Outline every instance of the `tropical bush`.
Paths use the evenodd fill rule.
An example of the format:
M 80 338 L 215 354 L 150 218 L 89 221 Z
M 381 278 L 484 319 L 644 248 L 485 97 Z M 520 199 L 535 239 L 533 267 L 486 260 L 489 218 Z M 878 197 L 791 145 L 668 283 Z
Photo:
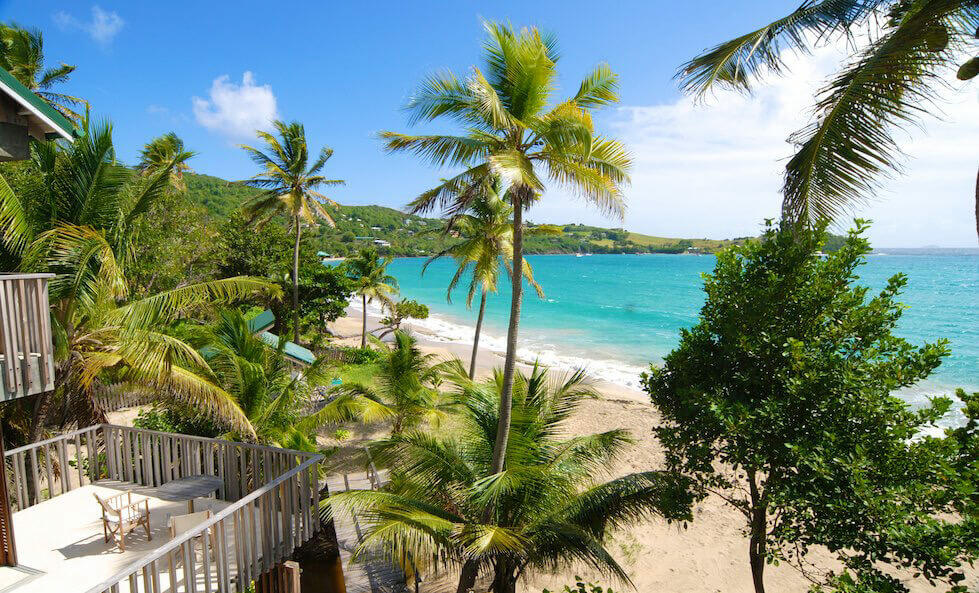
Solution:
M 653 470 L 606 481 L 607 471 L 628 449 L 632 438 L 622 429 L 564 439 L 564 424 L 584 399 L 596 397 L 581 371 L 560 380 L 552 380 L 547 370 L 536 366 L 529 375 L 518 374 L 515 382 L 512 430 L 507 449 L 507 470 L 495 474 L 492 461 L 503 379 L 499 370 L 486 382 L 472 383 L 460 363 L 450 376 L 463 404 L 451 431 L 408 430 L 370 446 L 377 463 L 391 470 L 390 482 L 381 491 L 353 491 L 333 495 L 323 503 L 328 513 L 356 512 L 365 532 L 355 555 L 378 554 L 406 567 L 408 557 L 420 570 L 452 564 L 463 567 L 459 590 L 467 590 L 480 571 L 492 577 L 494 593 L 514 593 L 518 577 L 583 563 L 627 583 L 630 579 L 605 547 L 607 534 L 656 515 L 679 522 L 689 519 L 690 498 L 684 480 Z
M 838 252 L 820 258 L 825 232 L 787 224 L 767 229 L 763 239 L 720 253 L 713 273 L 705 276 L 706 299 L 697 326 L 682 331 L 679 346 L 644 377 L 646 389 L 663 420 L 653 431 L 665 449 L 667 468 L 689 477 L 698 499 L 716 493 L 743 516 L 755 591 L 763 593 L 765 564 L 790 561 L 801 565 L 809 548 L 820 545 L 834 553 L 851 576 L 825 575 L 829 587 L 850 581 L 871 584 L 874 591 L 907 591 L 907 586 L 889 568 L 907 568 L 931 580 L 953 585 L 962 578 L 962 565 L 975 557 L 979 522 L 973 512 L 976 488 L 974 462 L 961 461 L 976 450 L 976 426 L 942 437 L 928 436 L 951 407 L 950 398 L 934 398 L 930 404 L 914 410 L 892 393 L 926 379 L 948 353 L 946 340 L 915 346 L 893 334 L 905 307 L 898 301 L 908 279 L 899 273 L 876 295 L 855 283 L 870 248 L 862 234 L 866 227 L 860 222 Z

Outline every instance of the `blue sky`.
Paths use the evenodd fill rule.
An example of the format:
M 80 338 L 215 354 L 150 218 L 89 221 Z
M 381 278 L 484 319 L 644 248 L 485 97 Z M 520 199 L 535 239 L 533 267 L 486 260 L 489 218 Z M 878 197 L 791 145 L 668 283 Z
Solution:
M 79 67 L 66 90 L 90 100 L 97 116 L 112 119 L 120 158 L 132 162 L 143 142 L 173 129 L 200 155 L 191 162 L 197 171 L 235 180 L 251 175 L 254 167 L 235 144 L 250 141 L 246 131 L 272 115 L 303 121 L 313 146 L 329 145 L 336 151 L 326 173 L 348 182 L 331 196 L 343 203 L 400 206 L 445 174 L 407 156 L 383 154 L 375 133 L 384 129 L 407 131 L 401 106 L 424 74 L 446 67 L 463 76 L 479 58 L 482 18 L 508 20 L 517 25 L 536 25 L 559 36 L 563 93 L 573 92 L 580 77 L 598 62 L 606 61 L 621 75 L 621 107 L 601 114 L 599 126 L 622 139 L 636 152 L 636 168 L 625 227 L 660 235 L 728 237 L 755 232 L 763 218 L 778 213 L 779 160 L 790 153 L 784 139 L 799 123 L 816 87 L 839 57 L 831 55 L 800 59 L 798 77 L 776 82 L 752 98 L 721 96 L 713 106 L 696 106 L 680 96 L 672 77 L 678 65 L 702 49 L 792 10 L 796 2 L 690 0 L 681 4 L 661 2 L 376 2 L 284 3 L 280 10 L 266 2 L 58 2 L 0 0 L 1 18 L 43 29 L 48 62 L 66 61 Z M 974 163 L 966 176 L 938 175 L 949 198 L 946 218 L 925 218 L 922 196 L 936 194 L 934 183 L 893 185 L 863 214 L 879 221 L 873 237 L 878 245 L 974 245 L 966 219 L 969 193 L 962 180 L 974 177 Z M 577 221 L 617 226 L 571 198 L 555 191 L 530 217 L 547 222 Z

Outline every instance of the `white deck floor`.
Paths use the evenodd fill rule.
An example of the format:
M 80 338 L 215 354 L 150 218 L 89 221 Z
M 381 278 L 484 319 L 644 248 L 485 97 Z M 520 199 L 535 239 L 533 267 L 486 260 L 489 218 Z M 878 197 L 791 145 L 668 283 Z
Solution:
M 153 496 L 154 489 L 125 483 L 102 482 L 78 488 L 12 515 L 19 568 L 38 573 L 20 578 L 10 568 L 0 575 L 0 591 L 22 593 L 82 593 L 115 574 L 151 551 L 169 542 L 168 517 L 187 513 L 187 503 L 165 501 Z M 126 536 L 126 552 L 121 552 L 113 541 L 104 542 L 100 507 L 92 495 L 110 496 L 129 489 L 134 490 L 134 498 L 146 496 L 149 500 L 152 541 L 147 541 L 145 531 L 141 527 Z M 195 512 L 208 508 L 216 512 L 232 504 L 218 499 L 195 499 Z

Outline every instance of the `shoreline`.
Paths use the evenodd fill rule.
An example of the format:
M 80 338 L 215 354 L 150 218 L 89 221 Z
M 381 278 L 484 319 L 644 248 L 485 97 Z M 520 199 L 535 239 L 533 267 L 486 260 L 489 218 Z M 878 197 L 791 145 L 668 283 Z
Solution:
M 744 533 L 744 517 L 717 496 L 709 496 L 694 507 L 694 521 L 684 525 L 671 524 L 654 517 L 609 534 L 609 550 L 631 579 L 636 591 L 667 593 L 753 593 L 752 575 L 747 560 L 749 542 Z M 591 379 L 599 397 L 582 402 L 577 412 L 562 425 L 566 437 L 588 435 L 613 429 L 625 429 L 633 439 L 633 446 L 607 468 L 607 478 L 616 478 L 632 473 L 663 469 L 666 454 L 652 431 L 662 422 L 646 393 L 609 382 Z M 559 591 L 578 577 L 607 587 L 628 590 L 628 585 L 609 579 L 586 566 L 576 566 L 554 574 L 543 573 L 520 581 L 517 588 L 518 593 L 538 593 L 544 589 Z M 422 351 L 444 358 L 457 357 L 468 365 L 472 344 L 432 339 L 438 337 L 433 330 L 412 324 L 411 330 Z M 812 583 L 789 562 L 766 566 L 766 587 L 773 591 L 807 592 Z M 350 346 L 360 346 L 361 310 L 350 306 L 345 316 L 330 324 L 338 342 Z M 481 347 L 477 357 L 477 378 L 488 377 L 493 367 L 502 366 L 503 354 Z M 435 575 L 423 590 L 429 593 L 447 593 L 455 590 L 454 574 Z M 834 558 L 823 549 L 813 548 L 806 559 L 819 570 L 840 568 Z M 939 589 L 909 575 L 901 575 L 901 580 L 914 593 L 937 593 Z M 368 310 L 368 330 L 379 327 L 379 317 Z M 971 573 L 965 584 L 976 585 L 976 575 Z M 519 361 L 518 368 L 524 372 L 529 368 L 525 361 Z
M 517 363 L 520 370 L 528 372 L 536 361 L 541 365 L 562 373 L 570 373 L 580 368 L 584 370 L 595 388 L 608 396 L 621 400 L 649 402 L 648 396 L 639 386 L 639 373 L 645 369 L 614 360 L 591 360 L 580 357 L 564 355 L 553 350 L 537 351 L 525 347 L 518 349 Z M 433 314 L 426 320 L 410 320 L 402 323 L 402 328 L 408 330 L 416 339 L 420 348 L 427 353 L 432 353 L 444 358 L 458 357 L 467 367 L 471 358 L 473 328 L 447 320 L 437 314 Z M 485 334 L 485 328 L 480 337 L 480 345 L 476 363 L 478 377 L 488 377 L 494 367 L 502 367 L 505 354 L 505 343 L 503 339 Z M 362 319 L 359 304 L 352 304 L 347 309 L 346 315 L 331 324 L 330 329 L 336 336 L 344 336 L 340 341 L 346 345 L 359 346 Z M 376 305 L 368 304 L 368 332 L 381 327 L 379 309 Z M 447 327 L 452 333 L 462 335 L 444 336 Z

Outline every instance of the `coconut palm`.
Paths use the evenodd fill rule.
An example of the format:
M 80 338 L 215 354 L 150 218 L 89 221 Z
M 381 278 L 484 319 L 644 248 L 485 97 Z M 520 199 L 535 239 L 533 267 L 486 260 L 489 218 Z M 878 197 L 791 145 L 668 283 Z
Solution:
M 450 214 L 464 211 L 476 196 L 475 181 L 493 174 L 504 180 L 505 192 L 513 208 L 513 264 L 511 273 L 512 293 L 503 384 L 499 434 L 494 462 L 496 472 L 502 471 L 507 438 L 523 288 L 523 212 L 544 193 L 547 181 L 578 194 L 607 213 L 622 217 L 625 208 L 621 188 L 627 181 L 631 158 L 621 143 L 595 134 L 591 111 L 617 101 L 617 76 L 604 64 L 598 66 L 582 82 L 574 97 L 555 102 L 553 93 L 557 78 L 555 40 L 533 28 L 516 31 L 508 25 L 486 22 L 488 38 L 484 45 L 485 71 L 475 66 L 464 82 L 448 71 L 432 75 L 425 81 L 407 105 L 411 123 L 447 118 L 456 122 L 464 128 L 459 135 L 409 135 L 391 132 L 382 133 L 388 151 L 413 153 L 437 165 L 466 167 L 462 172 L 415 199 L 411 210 L 419 212 L 447 206 Z
M 210 410 L 233 424 L 245 424 L 230 404 L 230 396 L 214 383 L 210 369 L 189 345 L 167 333 L 170 323 L 208 306 L 230 303 L 259 291 L 272 292 L 278 289 L 263 280 L 241 277 L 190 285 L 129 302 L 124 272 L 134 251 L 135 228 L 141 216 L 166 195 L 170 173 L 169 165 L 147 176 L 138 175 L 115 160 L 110 126 L 85 124 L 87 132 L 70 145 L 37 141 L 27 165 L 40 182 L 26 187 L 21 191 L 0 193 L 0 239 L 10 259 L 22 271 L 48 271 L 57 274 L 49 283 L 56 356 L 56 392 L 36 397 L 29 437 L 33 441 L 43 428 L 51 400 L 61 404 L 65 420 L 99 420 L 98 396 L 128 390 L 153 390 L 165 398 L 179 399 Z
M 335 420 L 327 413 L 309 414 L 312 390 L 326 378 L 327 359 L 321 358 L 294 373 L 280 349 L 272 348 L 251 331 L 244 316 L 236 310 L 223 310 L 214 325 L 206 328 L 199 341 L 205 345 L 200 351 L 216 375 L 218 383 L 230 394 L 248 422 L 259 442 L 286 448 L 312 452 L 319 450 L 316 440 L 316 429 Z M 235 428 L 229 436 L 240 437 Z
M 183 179 L 184 173 L 193 171 L 186 162 L 198 153 L 185 149 L 183 141 L 174 132 L 170 132 L 154 139 L 145 145 L 140 154 L 140 159 L 136 168 L 145 175 L 149 175 L 169 166 L 170 172 L 169 181 L 174 190 L 182 192 L 186 190 L 186 185 Z
M 545 369 L 536 366 L 528 376 L 518 372 L 514 383 L 511 434 L 508 441 L 506 471 L 494 472 L 493 455 L 504 378 L 499 370 L 486 382 L 472 383 L 463 373 L 453 376 L 464 404 L 452 432 L 411 431 L 393 436 L 370 447 L 376 461 L 391 470 L 390 482 L 380 491 L 354 491 L 335 494 L 324 502 L 330 513 L 355 512 L 364 533 L 356 555 L 379 555 L 403 566 L 415 565 L 422 569 L 465 564 L 491 576 L 493 593 L 514 593 L 518 578 L 539 571 L 551 571 L 574 564 L 584 564 L 628 583 L 628 576 L 606 547 L 608 533 L 656 515 L 673 520 L 689 520 L 690 502 L 683 483 L 671 475 L 651 470 L 606 481 L 610 466 L 626 452 L 632 439 L 624 429 L 563 439 L 566 421 L 584 399 L 596 396 L 580 370 L 561 381 L 552 380 Z M 471 590 L 476 573 L 464 571 L 457 590 L 461 593 Z M 489 500 L 494 501 L 492 514 L 486 520 L 484 510 Z
M 55 86 L 67 82 L 75 66 L 63 63 L 59 66 L 45 69 L 42 33 L 36 29 L 25 29 L 13 23 L 0 23 L 0 66 L 6 70 L 28 89 L 34 92 L 64 116 L 77 122 L 82 121 L 82 115 L 74 110 L 79 107 L 87 109 L 89 104 L 84 99 L 50 90 Z
M 463 238 L 429 258 L 423 266 L 423 273 L 433 261 L 446 256 L 452 257 L 457 263 L 457 268 L 447 288 L 447 300 L 451 303 L 452 292 L 464 276 L 469 275 L 470 281 L 466 301 L 467 307 L 471 309 L 476 293 L 480 294 L 480 301 L 469 370 L 469 379 L 474 378 L 480 336 L 488 293 L 496 292 L 501 266 L 510 269 L 513 255 L 513 239 L 512 210 L 498 193 L 502 188 L 502 182 L 497 178 L 490 181 L 479 181 L 484 186 L 479 196 L 470 202 L 469 210 L 452 218 L 446 230 L 454 230 Z M 534 279 L 530 263 L 523 261 L 523 276 L 535 290 L 539 298 L 544 298 L 543 290 Z M 546 227 L 534 227 L 541 230 Z
M 336 389 L 336 395 L 327 406 L 329 410 L 321 413 L 326 417 L 335 420 L 355 419 L 366 423 L 388 420 L 392 421 L 392 434 L 400 434 L 404 431 L 424 425 L 437 428 L 457 405 L 457 398 L 451 393 L 444 393 L 437 388 L 445 373 L 457 373 L 461 366 L 458 361 L 438 362 L 435 354 L 424 354 L 418 347 L 415 339 L 405 332 L 399 330 L 394 332 L 394 343 L 384 351 L 373 378 L 373 384 L 348 383 Z
M 398 281 L 392 276 L 387 274 L 387 267 L 393 258 L 389 256 L 380 257 L 375 247 L 371 246 L 360 250 L 356 256 L 345 261 L 346 270 L 353 283 L 354 293 L 362 297 L 362 333 L 361 348 L 367 348 L 367 304 L 376 300 L 380 302 L 382 306 L 392 307 L 392 296 L 398 292 Z
M 287 123 L 277 120 L 272 124 L 279 136 L 263 131 L 257 131 L 258 138 L 264 142 L 267 149 L 263 151 L 246 145 L 241 146 L 261 169 L 260 173 L 240 183 L 265 190 L 243 209 L 253 222 L 258 221 L 263 224 L 273 217 L 281 215 L 286 217 L 295 234 L 292 275 L 293 287 L 293 341 L 299 343 L 300 323 L 300 313 L 298 300 L 299 248 L 302 229 L 302 224 L 316 225 L 320 219 L 333 228 L 336 224 L 323 204 L 338 207 L 337 203 L 317 191 L 318 187 L 342 185 L 345 181 L 327 178 L 319 174 L 333 154 L 332 148 L 323 147 L 316 160 L 311 162 L 304 126 L 298 122 Z
M 682 66 L 678 74 L 683 89 L 700 97 L 719 85 L 749 92 L 755 80 L 769 73 L 784 73 L 786 55 L 809 52 L 813 45 L 843 38 L 854 42 L 854 31 L 875 30 L 869 42 L 852 44 L 856 49 L 844 67 L 818 94 L 813 122 L 791 136 L 797 151 L 786 165 L 783 188 L 783 218 L 813 222 L 836 219 L 846 211 L 876 193 L 880 176 L 897 169 L 902 152 L 893 135 L 895 130 L 919 125 L 924 116 L 937 111 L 936 101 L 964 51 L 975 50 L 979 13 L 974 2 L 963 0 L 811 0 L 802 3 L 794 12 L 761 28 L 714 47 Z M 966 80 L 979 74 L 979 58 L 972 58 L 958 69 L 958 78 Z M 979 189 L 977 185 L 977 229 L 979 233 Z

